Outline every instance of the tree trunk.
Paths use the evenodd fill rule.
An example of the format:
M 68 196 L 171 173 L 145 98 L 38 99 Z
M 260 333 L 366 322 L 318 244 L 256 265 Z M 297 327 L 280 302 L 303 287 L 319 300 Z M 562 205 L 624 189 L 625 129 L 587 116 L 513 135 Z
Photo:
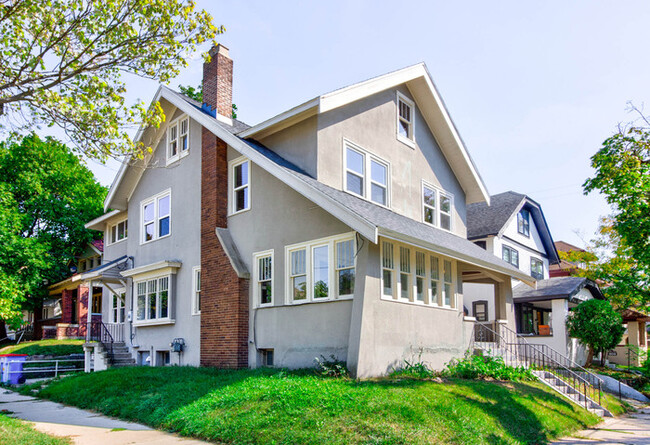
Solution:
M 586 360 L 585 367 L 587 367 L 591 366 L 593 359 L 594 354 L 594 350 L 592 346 L 589 346 L 588 350 L 588 354 Z
M 0 340 L 5 339 L 7 336 L 6 326 L 4 320 L 0 320 Z

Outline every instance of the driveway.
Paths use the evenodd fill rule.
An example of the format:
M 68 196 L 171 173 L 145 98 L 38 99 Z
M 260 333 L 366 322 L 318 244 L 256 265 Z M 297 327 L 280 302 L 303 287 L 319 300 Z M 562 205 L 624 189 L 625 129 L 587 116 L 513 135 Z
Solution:
M 0 410 L 5 410 L 11 412 L 10 416 L 32 422 L 37 430 L 53 435 L 70 437 L 75 445 L 116 445 L 137 444 L 160 445 L 206 445 L 206 442 L 189 439 L 185 439 L 175 435 L 155 430 L 140 424 L 113 419 L 96 413 L 66 406 L 52 402 L 21 395 L 11 391 L 0 389 Z
M 591 429 L 585 430 L 575 433 L 572 437 L 564 438 L 552 444 L 561 445 L 595 444 L 602 445 L 615 444 L 638 445 L 646 445 L 650 444 L 650 408 L 640 408 L 637 413 L 621 416 L 617 418 L 606 418 L 602 423 Z

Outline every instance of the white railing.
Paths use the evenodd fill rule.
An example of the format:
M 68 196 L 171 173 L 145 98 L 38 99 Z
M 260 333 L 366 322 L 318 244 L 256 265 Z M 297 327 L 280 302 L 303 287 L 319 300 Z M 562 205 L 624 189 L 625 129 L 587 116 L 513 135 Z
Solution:
M 4 371 L 7 375 L 16 374 L 43 373 L 53 373 L 55 378 L 60 374 L 68 372 L 83 371 L 84 358 L 78 359 L 67 359 L 57 360 L 59 359 L 43 360 L 15 361 L 8 361 L 3 365 L 8 367 L 8 370 Z M 24 365 L 30 365 L 36 363 L 53 363 L 53 366 L 33 367 L 27 367 Z M 18 364 L 18 363 L 22 364 L 22 369 L 12 370 L 12 364 Z M 69 363 L 82 363 L 82 367 L 66 365 Z

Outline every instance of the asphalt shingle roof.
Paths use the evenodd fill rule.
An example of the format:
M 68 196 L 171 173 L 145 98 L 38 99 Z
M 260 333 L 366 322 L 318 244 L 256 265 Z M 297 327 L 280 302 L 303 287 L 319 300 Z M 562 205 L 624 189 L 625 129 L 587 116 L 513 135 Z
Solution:
M 521 274 L 521 271 L 483 249 L 467 239 L 396 213 L 386 208 L 324 184 L 311 177 L 298 167 L 256 141 L 244 140 L 247 144 L 276 164 L 300 179 L 306 184 L 339 203 L 375 226 L 408 236 L 440 247 L 444 249 L 477 259 L 490 264 Z
M 507 222 L 512 214 L 526 197 L 525 195 L 509 191 L 503 193 L 491 196 L 491 203 L 489 206 L 485 203 L 475 203 L 467 206 L 467 233 L 468 239 L 475 239 L 497 234 Z
M 513 288 L 513 299 L 517 300 L 524 299 L 540 299 L 570 298 L 587 285 L 597 298 L 601 297 L 600 291 L 595 284 L 586 278 L 582 277 L 556 277 L 537 281 L 537 290 L 523 283 L 519 284 Z

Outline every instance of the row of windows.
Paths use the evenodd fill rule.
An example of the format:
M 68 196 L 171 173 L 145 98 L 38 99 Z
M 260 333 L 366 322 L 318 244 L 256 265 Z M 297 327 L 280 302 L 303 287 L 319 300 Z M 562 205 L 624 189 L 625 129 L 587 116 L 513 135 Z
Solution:
M 286 276 L 286 288 L 285 301 L 289 304 L 297 304 L 315 301 L 325 301 L 335 299 L 352 297 L 354 293 L 355 277 L 355 258 L 356 254 L 354 238 L 350 235 L 343 238 L 324 239 L 298 245 L 288 246 L 285 252 Z M 273 278 L 274 258 L 273 250 L 254 254 L 255 301 L 261 306 L 270 306 L 274 304 Z
M 509 246 L 503 245 L 502 248 L 502 259 L 517 268 L 519 268 L 519 252 L 515 249 Z M 543 261 L 537 258 L 531 256 L 530 262 L 531 272 L 531 276 L 536 279 L 544 279 L 544 266 Z
M 383 297 L 399 301 L 454 308 L 456 307 L 456 294 L 455 290 L 456 280 L 455 261 L 435 255 L 398 243 L 385 241 L 381 242 L 382 292 Z

